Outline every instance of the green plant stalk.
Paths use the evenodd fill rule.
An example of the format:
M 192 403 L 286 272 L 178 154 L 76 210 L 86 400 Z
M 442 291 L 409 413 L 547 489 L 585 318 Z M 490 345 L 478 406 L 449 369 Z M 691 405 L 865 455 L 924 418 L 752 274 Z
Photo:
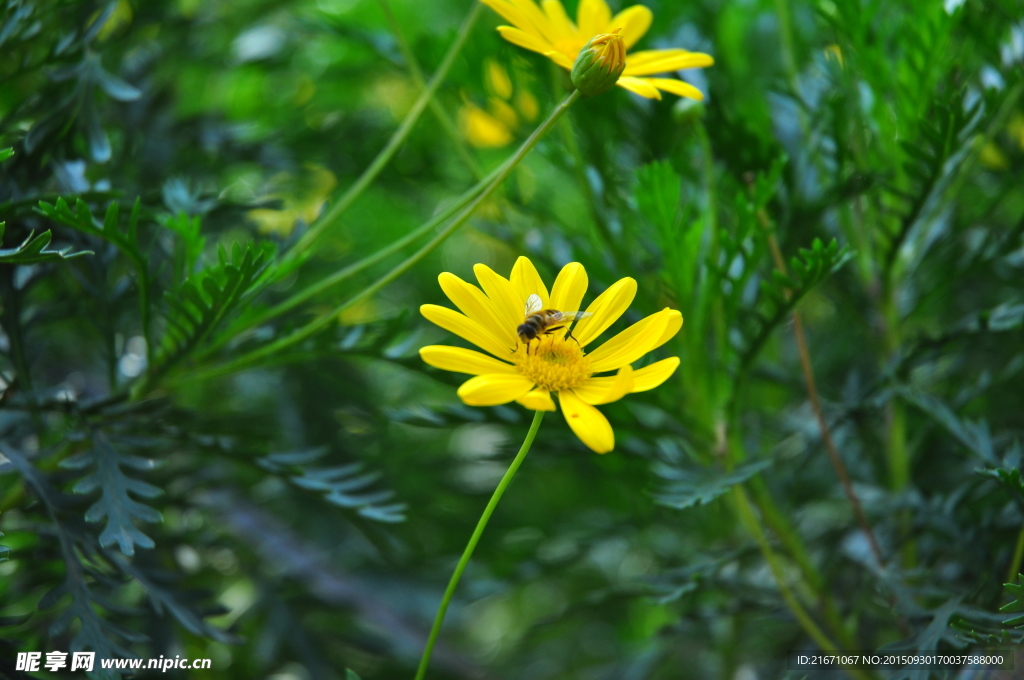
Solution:
M 1024 527 L 1023 525 L 1019 533 L 1014 553 L 1006 579 L 1006 583 L 1015 583 L 1020 573 L 1021 566 L 1024 561 Z
M 813 562 L 804 542 L 787 517 L 777 506 L 762 476 L 757 474 L 742 485 L 749 493 L 761 514 L 761 519 L 776 536 L 798 566 L 808 586 L 819 601 L 824 619 L 829 628 L 846 649 L 858 649 L 859 645 L 855 637 L 843 623 L 840 611 L 828 589 L 827 583 Z M 720 454 L 727 469 L 731 469 L 739 462 L 746 458 L 742 443 L 736 435 L 723 431 L 719 444 Z M 737 421 L 738 400 L 733 398 L 730 403 L 732 408 L 732 423 Z M 720 423 L 721 430 L 727 430 L 726 420 Z
M 253 351 L 221 366 L 204 371 L 191 373 L 181 380 L 189 382 L 200 381 L 228 374 L 249 367 L 259 360 L 305 340 L 331 325 L 342 312 L 376 293 L 402 275 L 431 252 L 460 227 L 467 222 L 477 209 L 504 181 L 525 157 L 550 130 L 580 96 L 579 90 L 572 92 L 531 135 L 516 152 L 504 164 L 491 182 L 462 213 L 416 252 L 376 281 L 339 306 L 319 316 L 311 322 L 287 336 Z M 141 397 L 141 392 L 132 396 Z
M 290 271 L 289 265 L 294 264 L 319 236 L 343 214 L 375 179 L 396 153 L 418 121 L 428 103 L 432 101 L 440 83 L 444 81 L 468 37 L 483 7 L 482 3 L 474 2 L 456 37 L 429 84 L 416 101 L 397 130 L 393 134 L 386 145 L 350 188 L 322 216 L 299 240 L 283 258 L 277 271 Z
M 834 652 L 839 649 L 836 645 L 813 620 L 798 600 L 788 585 L 782 565 L 770 544 L 758 520 L 751 507 L 750 502 L 742 486 L 736 485 L 732 490 L 732 497 L 742 523 L 752 534 L 768 564 L 784 602 L 804 630 L 823 651 Z M 861 670 L 848 668 L 845 671 L 858 680 L 870 680 L 871 675 Z
M 414 680 L 423 680 L 446 613 L 455 591 L 488 522 L 502 496 L 528 453 L 537 434 L 545 413 L 544 411 L 535 411 L 533 422 L 519 451 L 493 493 L 491 498 L 480 517 L 474 530 L 450 579 L 437 612 L 424 650 Z
M 775 0 L 775 6 L 778 17 L 782 44 L 782 52 L 783 60 L 789 82 L 795 88 L 797 83 L 798 73 L 796 63 L 792 21 L 790 8 L 787 0 Z
M 415 229 L 372 254 L 312 284 L 273 307 L 253 317 L 242 317 L 202 351 L 197 354 L 197 360 L 201 360 L 211 355 L 241 333 L 264 324 L 343 281 L 348 279 L 397 253 L 406 246 L 425 235 L 450 218 L 466 206 L 498 176 L 502 169 L 500 165 L 486 177 L 468 190 L 429 220 Z
M 431 96 L 428 104 L 433 114 L 452 144 L 460 158 L 470 171 L 475 179 L 479 180 L 483 177 L 483 173 L 477 161 L 466 147 L 455 125 L 435 97 Z M 406 61 L 410 74 L 417 87 L 422 91 L 427 91 L 428 87 L 425 81 L 422 70 L 391 8 L 389 0 L 378 0 L 401 52 Z
M 911 477 L 911 459 L 907 441 L 906 413 L 905 404 L 898 396 L 893 396 L 886 405 L 887 435 L 886 450 L 889 469 L 889 483 L 892 490 L 898 492 L 903 490 L 909 485 Z M 895 282 L 898 275 L 899 266 L 885 272 L 884 288 L 880 302 L 884 325 L 885 362 L 898 354 L 901 344 L 900 321 L 896 302 L 898 286 Z M 914 542 L 909 536 L 912 520 L 910 510 L 904 510 L 900 519 L 903 534 L 905 538 L 902 547 L 903 566 L 908 569 L 916 564 L 916 547 Z
M 825 580 L 811 559 L 806 546 L 786 516 L 781 512 L 771 496 L 761 476 L 756 476 L 747 483 L 755 504 L 761 512 L 765 523 L 778 538 L 800 569 L 808 585 L 820 603 L 822 616 L 833 635 L 848 649 L 859 649 L 860 647 L 855 637 L 844 623 L 839 609 L 829 590 Z
M 891 488 L 896 491 L 904 489 L 910 481 L 909 465 L 910 466 L 909 454 L 906 443 L 906 433 L 905 412 L 902 402 L 895 398 L 888 403 L 888 458 Z M 884 296 L 881 301 L 882 313 L 885 322 L 884 339 L 887 360 L 899 350 L 900 345 L 899 318 L 896 301 L 896 285 L 888 284 L 885 289 Z

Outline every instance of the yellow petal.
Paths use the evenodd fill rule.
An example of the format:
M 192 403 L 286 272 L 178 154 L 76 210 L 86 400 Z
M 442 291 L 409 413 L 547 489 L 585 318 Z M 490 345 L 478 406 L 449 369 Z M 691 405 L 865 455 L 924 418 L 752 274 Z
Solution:
M 584 267 L 580 263 L 572 262 L 563 267 L 556 278 L 551 295 L 550 304 L 551 308 L 561 311 L 579 311 L 588 286 L 588 278 Z
M 592 371 L 598 373 L 618 369 L 637 360 L 657 346 L 671 319 L 673 310 L 665 309 L 641 320 L 615 336 L 589 354 Z
M 508 0 L 480 0 L 486 5 L 492 9 L 505 19 L 520 29 L 527 30 L 533 32 L 533 27 L 526 15 L 511 2 Z
M 589 404 L 596 405 L 611 403 L 617 401 L 635 390 L 634 381 L 634 371 L 628 364 L 620 368 L 616 376 L 590 378 L 580 386 L 574 388 L 574 392 L 580 399 Z
M 627 70 L 632 66 L 636 66 L 645 65 L 655 61 L 660 61 L 680 56 L 692 54 L 690 51 L 678 48 L 670 49 L 643 50 L 629 53 L 627 57 Z
M 669 321 L 664 332 L 652 349 L 659 347 L 676 335 L 682 327 L 683 323 L 683 318 L 681 312 L 673 310 L 669 317 Z
M 532 294 L 537 294 L 541 299 L 544 308 L 548 308 L 550 304 L 550 298 L 546 287 L 535 267 L 530 259 L 521 255 L 517 260 L 512 270 L 510 280 L 521 300 L 520 309 L 524 306 L 527 298 Z
M 504 39 L 514 44 L 529 50 L 542 54 L 546 54 L 552 50 L 553 46 L 548 42 L 540 37 L 526 33 L 525 31 L 509 26 L 499 26 L 497 29 Z
M 547 14 L 541 10 L 533 0 L 509 0 L 526 18 L 541 37 L 552 43 L 558 42 L 562 32 L 553 23 Z
M 561 408 L 570 427 L 582 442 L 597 453 L 606 453 L 614 450 L 614 433 L 610 424 L 605 417 L 599 410 L 583 401 L 571 391 L 567 390 L 559 392 L 559 400 Z
M 647 32 L 653 20 L 653 15 L 649 8 L 642 5 L 635 5 L 620 12 L 610 20 L 610 30 L 621 28 L 621 34 L 627 50 L 637 43 Z
M 611 11 L 605 0 L 580 0 L 577 12 L 577 23 L 580 35 L 585 42 L 598 34 L 609 32 L 609 23 L 611 19 Z
M 645 98 L 660 100 L 662 98 L 659 91 L 645 79 L 633 77 L 621 76 L 616 83 L 619 86 Z
M 655 59 L 638 64 L 635 59 L 627 58 L 627 64 L 623 74 L 630 76 L 640 76 L 671 72 L 682 69 L 709 67 L 715 62 L 709 55 L 701 53 L 686 53 L 679 55 L 669 56 L 662 59 Z
M 510 358 L 513 352 L 514 344 L 508 346 L 483 326 L 463 315 L 451 309 L 435 305 L 423 305 L 420 309 L 423 316 L 433 323 L 489 352 L 495 356 L 502 359 Z
M 568 55 L 565 53 L 558 51 L 550 51 L 543 54 L 559 66 L 571 71 L 575 60 L 576 54 Z
M 703 102 L 704 96 L 700 90 L 686 82 L 681 80 L 657 78 L 651 78 L 647 80 L 656 87 L 669 93 Z
M 542 8 L 550 23 L 554 32 L 557 34 L 557 40 L 564 40 L 568 42 L 574 42 L 579 41 L 577 28 L 567 14 L 561 0 L 542 0 Z
M 478 281 L 509 332 L 514 334 L 516 328 L 524 321 L 524 302 L 519 296 L 515 288 L 509 281 L 492 270 L 485 264 L 476 264 L 473 269 Z
M 510 99 L 513 93 L 513 87 L 512 82 L 507 70 L 500 64 L 493 60 L 487 60 L 485 73 L 487 82 L 492 92 L 502 99 L 506 100 Z
M 473 350 L 457 347 L 439 346 L 424 346 L 418 351 L 424 362 L 431 366 L 444 370 L 474 375 L 508 373 L 519 373 L 515 367 Z
M 462 133 L 469 143 L 478 148 L 496 148 L 505 146 L 513 141 L 512 132 L 506 124 L 471 103 L 466 103 L 459 111 L 459 122 Z
M 673 357 L 659 361 L 633 372 L 633 392 L 640 392 L 650 390 L 660 385 L 672 375 L 679 365 L 680 361 L 678 357 Z
M 555 411 L 556 407 L 548 391 L 540 389 L 534 389 L 516 400 L 518 403 L 531 410 L 538 411 Z
M 595 339 L 624 313 L 635 297 L 637 286 L 635 279 L 627 277 L 615 283 L 593 301 L 585 311 L 593 315 L 578 322 L 572 333 L 582 347 Z
M 509 403 L 522 397 L 533 389 L 534 385 L 533 381 L 518 373 L 516 374 L 486 374 L 473 377 L 459 387 L 457 393 L 464 403 L 471 406 L 491 406 Z
M 558 32 L 549 19 L 532 0 L 481 0 L 487 5 L 512 24 L 526 35 L 539 41 L 550 44 L 557 39 Z M 537 51 L 534 47 L 520 45 L 527 48 Z M 516 42 L 507 36 L 505 37 L 511 41 Z
M 453 274 L 444 271 L 438 278 L 441 288 L 451 301 L 470 319 L 478 323 L 500 341 L 507 344 L 511 347 L 515 347 L 516 343 L 515 326 L 510 325 L 509 320 L 504 311 L 475 286 L 464 281 Z

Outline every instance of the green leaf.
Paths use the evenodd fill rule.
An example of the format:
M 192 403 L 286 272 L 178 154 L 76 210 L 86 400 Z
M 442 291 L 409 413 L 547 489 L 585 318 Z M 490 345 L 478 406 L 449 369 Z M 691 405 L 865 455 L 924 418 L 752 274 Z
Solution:
M 244 251 L 235 243 L 230 260 L 223 251 L 219 254 L 220 262 L 185 280 L 175 293 L 167 293 L 165 299 L 170 309 L 167 318 L 168 325 L 153 374 L 163 373 L 201 344 L 225 316 L 235 309 L 244 293 L 256 282 L 267 263 L 268 249 L 249 243 Z
M 947 430 L 953 437 L 974 454 L 990 464 L 995 464 L 997 460 L 988 425 L 984 420 L 975 422 L 962 419 L 948 406 L 937 397 L 901 386 L 896 392 L 906 401 L 914 405 Z
M 137 564 L 115 555 L 111 555 L 112 560 L 122 572 L 139 582 L 144 588 L 154 611 L 161 616 L 168 611 L 186 630 L 195 635 L 205 637 L 226 644 L 239 644 L 239 638 L 207 622 L 204 618 L 227 612 L 220 607 L 205 607 L 201 613 L 189 604 L 189 600 L 198 600 L 200 594 L 184 591 L 173 585 L 166 586 L 157 582 L 158 575 L 142 570 Z M 162 580 L 168 580 L 167 574 L 161 574 Z
M 680 177 L 673 169 L 669 162 L 659 161 L 644 166 L 637 171 L 637 186 L 635 193 L 638 207 L 643 215 L 658 229 L 665 233 L 669 233 L 678 227 L 682 186 Z
M 0 162 L 5 161 L 13 156 L 14 152 L 13 148 L 9 147 L 8 148 L 0 149 Z
M 740 366 L 741 372 L 750 366 L 764 344 L 775 330 L 787 317 L 810 291 L 826 278 L 838 270 L 853 257 L 853 252 L 847 247 L 840 248 L 835 238 L 826 247 L 821 240 L 815 238 L 810 249 L 801 248 L 797 257 L 792 257 L 788 276 L 774 270 L 770 277 L 761 281 L 760 287 L 762 298 L 767 303 L 757 315 L 753 330 L 741 356 Z
M 346 680 L 361 680 L 359 676 L 351 669 L 346 669 Z
M 884 648 L 880 652 L 905 651 L 923 655 L 934 654 L 944 648 L 964 649 L 969 643 L 960 632 L 965 628 L 988 625 L 999 622 L 999 617 L 991 613 L 962 603 L 962 596 L 957 596 L 950 599 L 933 611 L 929 612 L 930 620 L 927 626 L 914 636 Z M 891 676 L 889 680 L 929 680 L 932 673 L 928 670 L 902 669 Z
M 408 507 L 403 503 L 385 503 L 394 497 L 395 493 L 391 490 L 367 491 L 382 475 L 378 472 L 363 472 L 363 464 L 357 462 L 339 466 L 316 468 L 303 467 L 320 459 L 328 452 L 327 446 L 293 452 L 271 454 L 256 461 L 261 467 L 275 474 L 289 474 L 289 480 L 298 487 L 323 493 L 324 500 L 339 507 L 356 510 L 358 514 L 368 519 L 385 523 L 399 523 L 405 520 L 404 510 Z
M 655 467 L 655 473 L 667 482 L 661 490 L 653 495 L 659 504 L 678 509 L 684 509 L 694 506 L 707 504 L 725 494 L 734 486 L 745 482 L 755 475 L 771 466 L 770 459 L 746 464 L 727 472 L 704 469 L 693 470 L 661 463 Z
M 79 480 L 73 488 L 74 493 L 87 494 L 100 490 L 100 497 L 85 513 L 85 521 L 96 522 L 106 519 L 106 523 L 99 540 L 101 546 L 108 547 L 117 544 L 122 553 L 130 556 L 135 553 L 135 547 L 154 548 L 154 541 L 135 526 L 135 521 L 157 523 L 162 521 L 162 516 L 158 511 L 133 499 L 130 494 L 146 498 L 153 498 L 163 493 L 159 488 L 128 476 L 121 470 L 122 466 L 140 470 L 149 470 L 155 467 L 155 462 L 140 457 L 123 454 L 117 451 L 105 433 L 97 431 L 92 438 L 92 447 L 86 452 L 62 461 L 61 466 L 69 469 L 94 468 L 93 472 Z
M 51 231 L 47 230 L 36 236 L 33 231 L 19 246 L 9 249 L 0 249 L 0 264 L 25 265 L 60 260 L 65 260 L 84 255 L 93 255 L 93 251 L 84 251 L 72 252 L 71 247 L 58 250 L 47 249 L 51 241 L 52 236 Z M 6 224 L 0 221 L 0 242 L 1 244 Z
M 120 231 L 117 225 L 119 211 L 116 203 L 111 203 L 108 207 L 103 223 L 94 217 L 88 204 L 80 198 L 76 199 L 74 212 L 63 198 L 57 198 L 53 204 L 41 200 L 34 211 L 58 223 L 112 243 L 132 258 L 137 263 L 145 260 L 139 249 L 137 241 Z

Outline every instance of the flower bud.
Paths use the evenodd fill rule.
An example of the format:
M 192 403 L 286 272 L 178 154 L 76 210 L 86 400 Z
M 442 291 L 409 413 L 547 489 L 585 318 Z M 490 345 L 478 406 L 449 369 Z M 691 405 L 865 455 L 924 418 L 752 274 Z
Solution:
M 576 59 L 571 74 L 572 83 L 584 97 L 592 97 L 606 92 L 615 85 L 625 68 L 626 47 L 620 33 L 621 29 L 617 29 L 612 33 L 595 35 L 582 49 Z

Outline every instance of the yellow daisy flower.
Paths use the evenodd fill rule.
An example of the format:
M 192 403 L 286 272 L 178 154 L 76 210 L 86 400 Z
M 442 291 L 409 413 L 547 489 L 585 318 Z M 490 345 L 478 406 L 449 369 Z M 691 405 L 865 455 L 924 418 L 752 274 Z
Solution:
M 578 54 L 590 39 L 599 34 L 610 34 L 620 29 L 626 50 L 632 48 L 648 30 L 653 20 L 652 11 L 641 5 L 634 5 L 613 16 L 605 0 L 580 0 L 575 24 L 568 16 L 560 0 L 542 0 L 540 8 L 533 0 L 480 0 L 514 25 L 500 26 L 498 30 L 506 40 L 521 47 L 541 54 L 570 71 Z M 679 49 L 637 51 L 626 56 L 626 68 L 616 84 L 646 98 L 661 99 L 661 91 L 698 100 L 703 100 L 703 94 L 690 84 L 678 79 L 648 77 L 681 69 L 711 66 L 714 62 L 710 55 Z
M 440 369 L 474 375 L 457 390 L 462 402 L 472 406 L 492 406 L 516 401 L 530 410 L 556 411 L 551 392 L 557 393 L 561 410 L 574 433 L 593 451 L 604 454 L 614 449 L 614 431 L 605 416 L 594 406 L 617 401 L 629 393 L 651 390 L 669 378 L 680 363 L 675 356 L 634 371 L 631 364 L 671 339 L 684 323 L 680 312 L 667 308 L 634 324 L 589 353 L 584 350 L 625 312 L 635 296 L 637 284 L 631 277 L 616 282 L 592 302 L 568 334 L 569 327 L 541 335 L 527 344 L 520 340 L 516 329 L 524 322 L 527 299 L 539 296 L 542 310 L 578 311 L 589 283 L 583 265 L 571 262 L 561 270 L 550 293 L 529 258 L 519 257 L 508 280 L 481 263 L 474 266 L 479 288 L 446 271 L 439 276 L 440 287 L 462 313 L 437 305 L 422 305 L 421 312 L 428 320 L 489 352 L 491 356 L 465 348 L 438 345 L 422 347 L 419 354 L 426 363 Z

